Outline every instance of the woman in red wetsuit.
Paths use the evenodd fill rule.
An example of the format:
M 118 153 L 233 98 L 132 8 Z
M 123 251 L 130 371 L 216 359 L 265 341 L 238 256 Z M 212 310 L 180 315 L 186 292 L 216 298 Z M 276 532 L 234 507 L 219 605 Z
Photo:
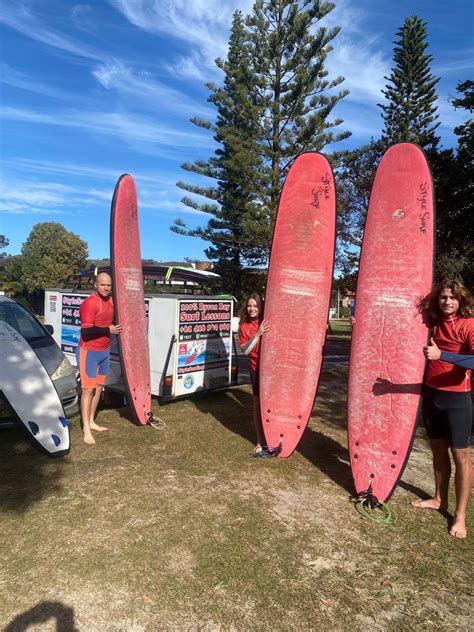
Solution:
M 254 451 L 255 457 L 266 457 L 274 455 L 274 451 L 270 450 L 266 444 L 262 423 L 260 411 L 259 388 L 259 369 L 260 339 L 263 334 L 269 330 L 269 324 L 263 317 L 263 309 L 262 300 L 259 294 L 253 293 L 247 298 L 240 311 L 239 336 L 239 345 L 243 353 L 249 356 L 250 362 L 250 375 L 253 393 L 253 404 L 254 420 L 257 438 L 257 444 Z
M 417 500 L 412 503 L 415 507 L 439 510 L 448 510 L 448 490 L 451 471 L 450 448 L 455 465 L 455 480 L 456 508 L 450 532 L 451 537 L 466 538 L 466 512 L 471 489 L 472 469 L 470 450 L 470 439 L 472 424 L 471 373 L 465 362 L 454 364 L 444 359 L 442 354 L 472 355 L 474 351 L 474 299 L 467 289 L 458 281 L 450 279 L 438 284 L 420 304 L 420 308 L 432 330 L 431 344 L 424 348 L 425 357 L 429 360 L 424 383 L 422 416 L 431 443 L 435 481 L 435 495 L 427 500 Z

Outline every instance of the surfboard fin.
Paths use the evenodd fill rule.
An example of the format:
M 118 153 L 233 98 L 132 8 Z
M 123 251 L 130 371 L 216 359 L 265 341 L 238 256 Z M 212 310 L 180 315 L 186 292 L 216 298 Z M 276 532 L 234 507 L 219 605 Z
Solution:
M 33 435 L 36 436 L 40 431 L 38 424 L 32 421 L 28 421 L 28 424 Z

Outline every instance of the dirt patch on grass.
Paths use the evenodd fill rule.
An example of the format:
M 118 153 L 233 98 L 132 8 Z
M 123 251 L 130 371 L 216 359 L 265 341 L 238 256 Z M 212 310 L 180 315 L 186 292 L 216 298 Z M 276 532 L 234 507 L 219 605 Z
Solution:
M 72 423 L 73 450 L 62 462 L 51 461 L 33 451 L 13 429 L 0 434 L 1 518 L 3 562 L 0 571 L 0 619 L 8 631 L 25 630 L 27 622 L 35 630 L 90 631 L 231 630 L 408 630 L 469 629 L 472 604 L 472 539 L 462 542 L 448 538 L 446 515 L 411 509 L 410 500 L 432 490 L 430 451 L 421 430 L 402 481 L 390 503 L 398 518 L 393 526 L 379 526 L 360 517 L 349 500 L 352 484 L 346 442 L 346 369 L 334 367 L 324 371 L 314 412 L 299 448 L 290 459 L 253 459 L 252 395 L 248 386 L 163 406 L 154 401 L 154 414 L 165 422 L 161 430 L 131 426 L 123 409 L 101 411 L 100 421 L 111 428 L 91 447 L 82 443 L 78 419 Z M 472 510 L 467 524 L 473 533 Z

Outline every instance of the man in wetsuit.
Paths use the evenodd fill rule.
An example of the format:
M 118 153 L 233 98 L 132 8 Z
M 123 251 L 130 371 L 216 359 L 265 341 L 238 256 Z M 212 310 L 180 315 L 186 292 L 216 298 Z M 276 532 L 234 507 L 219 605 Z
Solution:
M 82 304 L 80 308 L 81 332 L 79 344 L 77 350 L 77 363 L 80 373 L 82 391 L 81 398 L 81 415 L 83 427 L 84 442 L 93 445 L 95 441 L 92 435 L 92 430 L 100 432 L 108 430 L 94 422 L 95 415 L 110 364 L 110 334 L 120 334 L 122 326 L 113 324 L 114 312 L 113 300 L 110 294 L 112 286 L 111 277 L 106 273 L 99 273 L 94 284 L 95 290 Z

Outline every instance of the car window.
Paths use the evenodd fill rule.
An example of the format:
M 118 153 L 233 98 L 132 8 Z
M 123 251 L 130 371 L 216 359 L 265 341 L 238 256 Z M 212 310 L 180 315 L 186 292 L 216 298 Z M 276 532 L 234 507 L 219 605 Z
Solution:
M 29 341 L 47 337 L 47 334 L 40 324 L 36 320 L 27 310 L 20 305 L 15 303 L 0 302 L 0 319 L 8 323 L 22 335 L 25 339 Z

